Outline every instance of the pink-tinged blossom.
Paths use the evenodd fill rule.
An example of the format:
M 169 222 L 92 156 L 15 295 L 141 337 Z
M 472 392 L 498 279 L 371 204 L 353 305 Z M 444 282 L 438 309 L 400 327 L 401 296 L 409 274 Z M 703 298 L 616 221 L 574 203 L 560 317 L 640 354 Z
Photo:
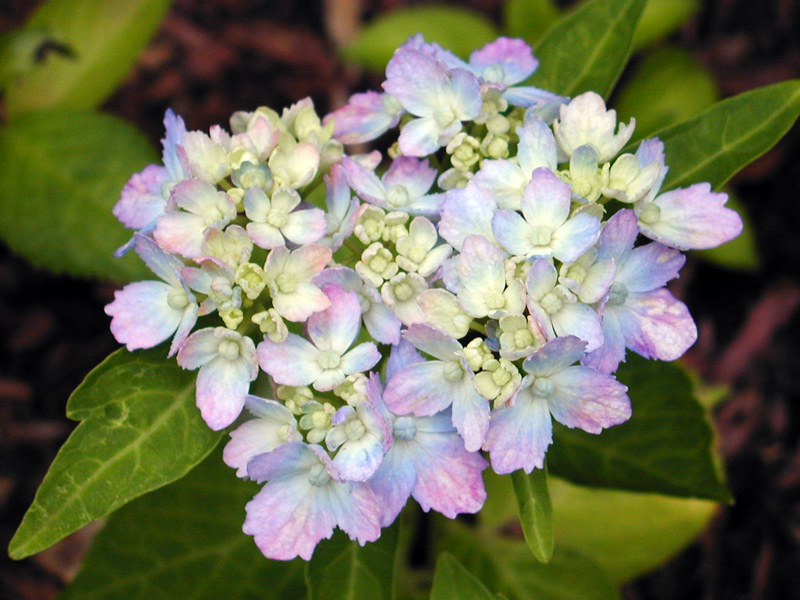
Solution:
M 154 232 L 154 240 L 167 251 L 180 254 L 188 258 L 198 258 L 202 256 L 201 250 L 205 233 L 210 229 L 222 229 L 235 218 L 237 213 L 233 200 L 224 192 L 219 191 L 212 185 L 199 179 L 189 179 L 181 182 L 173 188 L 167 212 L 158 219 Z
M 250 221 L 247 225 L 246 229 L 254 243 L 261 248 L 270 249 L 286 245 L 286 240 L 298 245 L 303 245 L 315 242 L 325 235 L 327 224 L 324 211 L 318 208 L 295 210 L 301 202 L 299 194 L 291 188 L 280 188 L 272 192 L 271 199 L 260 188 L 251 187 L 244 196 L 244 207 L 246 215 Z
M 376 139 L 399 123 L 401 117 L 405 112 L 402 106 L 393 96 L 372 91 L 352 95 L 347 104 L 325 117 L 323 122 L 326 126 L 332 119 L 334 124 L 334 137 L 344 144 L 355 144 L 367 142 Z
M 266 485 L 246 506 L 247 515 L 243 527 L 243 532 L 254 536 L 255 543 L 268 559 L 289 560 L 299 557 L 309 561 L 317 544 L 333 534 L 334 528 L 338 527 L 362 545 L 380 537 L 379 507 L 373 493 L 366 484 L 341 481 L 325 450 L 315 445 L 307 445 L 301 442 L 291 442 L 252 459 L 248 465 L 248 475 L 259 483 L 267 481 Z
M 369 400 L 378 407 L 392 428 L 393 442 L 377 471 L 368 482 L 378 501 L 382 526 L 388 526 L 395 520 L 411 495 L 426 512 L 432 509 L 454 519 L 458 514 L 478 512 L 487 497 L 480 472 L 488 465 L 479 453 L 466 451 L 463 441 L 451 424 L 452 418 L 449 409 L 431 416 L 397 415 L 386 409 L 381 396 L 381 386 L 377 374 L 372 374 L 368 388 Z M 393 348 L 393 356 L 404 351 Z M 424 360 L 417 354 L 415 362 Z M 410 344 L 402 341 L 401 346 Z
M 423 277 L 417 273 L 410 273 L 400 272 L 382 285 L 381 290 L 381 296 L 386 306 L 391 309 L 404 325 L 409 326 L 415 323 L 425 323 L 425 315 L 417 300 L 422 292 L 428 289 L 428 285 Z
M 346 291 L 351 291 L 358 294 L 364 324 L 371 337 L 377 341 L 386 344 L 397 344 L 400 340 L 400 331 L 402 323 L 390 308 L 385 305 L 379 292 L 374 286 L 361 279 L 356 272 L 346 267 L 338 266 L 323 270 L 314 280 L 315 284 L 321 286 L 328 284 L 334 284 Z
M 188 337 L 178 352 L 177 361 L 182 368 L 189 370 L 199 369 L 196 386 L 196 402 L 203 418 L 211 429 L 220 430 L 231 424 L 241 413 L 250 384 L 258 375 L 258 368 L 254 343 L 250 338 L 223 327 L 200 329 Z
M 331 390 L 343 382 L 348 375 L 369 370 L 380 360 L 380 354 L 373 342 L 365 342 L 350 349 L 361 329 L 361 311 L 357 293 L 342 290 L 338 285 L 329 284 L 322 288 L 330 303 L 329 307 L 310 316 L 307 323 L 307 333 L 310 341 L 290 332 L 285 341 L 278 343 L 266 339 L 258 345 L 258 361 L 262 368 L 279 384 L 294 386 L 312 385 L 319 391 Z
M 345 239 L 352 235 L 357 221 L 359 205 L 358 198 L 352 195 L 342 165 L 338 163 L 331 168 L 330 174 L 324 177 L 326 189 L 326 231 L 324 237 L 317 242 L 336 251 L 343 245 Z
M 616 111 L 607 109 L 603 98 L 595 92 L 586 92 L 574 98 L 566 105 L 560 106 L 560 118 L 553 123 L 554 133 L 561 149 L 570 157 L 578 148 L 590 143 L 596 151 L 599 164 L 603 164 L 614 158 L 630 139 L 635 128 L 635 118 L 628 124 L 617 124 Z
M 329 450 L 336 453 L 333 462 L 341 479 L 348 481 L 365 481 L 372 477 L 380 465 L 385 453 L 392 445 L 391 427 L 369 401 L 362 401 L 356 406 L 343 406 L 331 418 L 331 427 L 326 436 L 325 441 Z
M 229 466 L 235 469 L 238 477 L 247 477 L 247 464 L 253 457 L 271 451 L 281 445 L 289 442 L 302 441 L 302 434 L 298 431 L 296 416 L 282 404 L 273 400 L 265 399 L 248 394 L 245 399 L 245 406 L 253 417 L 229 433 L 231 438 L 225 446 L 223 453 L 223 460 Z
M 589 351 L 596 349 L 603 343 L 603 332 L 597 313 L 589 306 L 578 301 L 574 294 L 563 285 L 557 283 L 558 277 L 555 267 L 548 259 L 542 258 L 535 261 L 529 272 L 526 284 L 528 295 L 527 305 L 530 313 L 535 319 L 547 339 L 551 339 L 557 336 L 575 336 L 587 342 Z
M 134 282 L 115 292 L 113 301 L 105 307 L 105 313 L 112 317 L 110 328 L 117 341 L 126 345 L 128 351 L 154 347 L 174 335 L 168 356 L 174 356 L 196 322 L 198 314 L 198 303 L 179 273 L 185 264 L 176 257 L 165 252 L 146 236 L 136 233 L 134 237 L 137 253 L 153 272 L 164 281 Z
M 386 73 L 387 79 L 383 84 L 384 90 L 393 95 L 408 112 L 416 117 L 404 125 L 399 136 L 399 145 L 403 154 L 410 156 L 424 156 L 432 153 L 449 142 L 462 128 L 462 122 L 474 119 L 480 112 L 482 101 L 479 81 L 468 71 L 461 69 L 450 69 L 444 62 L 429 54 L 403 46 L 397 50 L 387 66 Z
M 600 371 L 608 373 L 614 372 L 625 356 L 626 347 L 647 358 L 657 358 L 661 360 L 676 360 L 697 340 L 697 329 L 686 306 L 678 300 L 663 286 L 677 276 L 686 259 L 680 252 L 655 242 L 633 248 L 638 232 L 636 217 L 629 209 L 615 214 L 607 223 L 598 246 L 599 258 L 615 260 L 616 275 L 604 307 L 603 318 L 604 344 L 584 357 L 584 363 Z
M 471 235 L 480 235 L 494 244 L 496 243 L 495 237 L 492 231 L 492 218 L 498 207 L 493 195 L 471 181 L 463 188 L 456 188 L 444 193 L 440 220 L 438 228 L 440 235 L 454 248 L 460 252 L 465 239 Z
M 522 215 L 512 210 L 499 210 L 492 220 L 492 229 L 497 240 L 510 254 L 528 257 L 551 256 L 563 262 L 573 262 L 598 240 L 601 228 L 600 219 L 582 212 L 570 218 L 571 202 L 570 186 L 562 181 L 547 168 L 538 168 L 533 173 L 531 181 L 525 189 L 521 203 Z
M 452 406 L 452 422 L 464 440 L 466 449 L 470 451 L 477 451 L 484 442 L 489 422 L 489 404 L 474 388 L 474 373 L 470 368 L 462 346 L 457 340 L 443 332 L 424 324 L 415 324 L 403 333 L 403 337 L 421 351 L 432 356 L 433 360 L 412 364 L 401 369 L 388 381 L 383 399 L 390 411 L 400 415 L 432 416 Z
M 632 413 L 626 387 L 618 382 L 614 377 L 584 366 L 571 366 L 581 358 L 585 349 L 585 343 L 572 336 L 553 339 L 523 362 L 523 368 L 527 373 L 518 392 L 506 406 L 494 410 L 485 446 L 489 453 L 493 469 L 500 474 L 510 473 L 521 468 L 529 474 L 534 468 L 543 468 L 545 452 L 552 441 L 552 418 L 570 428 L 579 428 L 589 433 L 597 434 L 606 428 L 626 421 Z
M 290 321 L 303 322 L 312 314 L 326 309 L 330 304 L 330 299 L 311 281 L 331 260 L 332 252 L 329 248 L 316 244 L 312 244 L 290 251 L 285 247 L 274 248 L 268 255 L 264 270 L 267 283 L 274 307 L 281 316 Z
M 475 318 L 488 317 L 496 320 L 506 313 L 521 313 L 525 306 L 525 290 L 522 282 L 514 277 L 506 286 L 506 276 L 503 252 L 482 236 L 468 236 L 464 242 L 457 266 L 461 286 L 458 292 L 458 303 L 467 314 Z
M 432 275 L 441 265 L 444 260 L 450 255 L 452 248 L 446 244 L 437 244 L 439 237 L 435 225 L 425 217 L 415 217 L 411 222 L 408 229 L 408 234 L 400 236 L 395 243 L 397 252 L 396 261 L 399 267 L 409 272 L 415 272 L 426 278 Z
M 422 161 L 412 157 L 402 156 L 395 159 L 380 180 L 374 172 L 346 155 L 341 162 L 346 173 L 348 182 L 355 192 L 365 201 L 390 211 L 403 211 L 416 215 L 436 215 L 442 200 L 442 194 L 427 194 L 436 179 L 437 172 L 429 165 L 428 161 Z
M 185 282 L 191 289 L 207 296 L 201 306 L 200 314 L 208 314 L 215 310 L 222 312 L 240 307 L 242 290 L 236 283 L 233 269 L 220 259 L 210 257 L 198 260 L 199 267 L 186 267 L 180 271 Z
M 541 166 L 555 172 L 557 168 L 557 149 L 555 139 L 551 130 L 543 120 L 534 116 L 527 116 L 523 126 L 516 128 L 519 138 L 517 160 L 485 160 L 473 179 L 474 184 L 491 195 L 501 209 L 519 210 L 524 191 L 530 182 L 533 172 Z
M 563 264 L 559 271 L 559 282 L 575 294 L 580 301 L 586 304 L 593 304 L 603 299 L 613 282 L 616 270 L 613 259 L 607 258 L 599 260 L 597 248 L 590 248 L 574 262 Z

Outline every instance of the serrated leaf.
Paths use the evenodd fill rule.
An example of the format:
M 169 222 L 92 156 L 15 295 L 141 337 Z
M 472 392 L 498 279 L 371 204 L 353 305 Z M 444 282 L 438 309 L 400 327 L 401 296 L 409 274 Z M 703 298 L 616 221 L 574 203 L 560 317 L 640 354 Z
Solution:
M 377 18 L 366 26 L 354 42 L 342 49 L 343 58 L 375 71 L 382 72 L 396 49 L 407 41 L 409 37 L 421 32 L 427 42 L 437 42 L 444 48 L 463 58 L 468 57 L 471 52 L 494 40 L 498 36 L 498 32 L 492 24 L 475 12 L 454 6 L 440 6 L 433 5 L 400 9 Z
M 800 80 L 792 80 L 749 91 L 719 102 L 692 120 L 658 131 L 655 135 L 664 142 L 667 163 L 669 168 L 662 190 L 687 186 L 697 182 L 709 182 L 716 190 L 741 169 L 762 155 L 775 145 L 792 126 L 800 114 Z
M 648 0 L 635 33 L 633 44 L 635 49 L 639 49 L 664 39 L 682 27 L 699 8 L 697 0 Z
M 526 542 L 537 560 L 544 563 L 549 562 L 553 555 L 554 541 L 553 509 L 548 490 L 547 475 L 546 469 L 534 469 L 530 475 L 521 470 L 512 473 L 511 477 L 517 501 L 519 516 Z
M 632 76 L 619 91 L 615 105 L 619 122 L 628 122 L 632 117 L 636 119 L 634 139 L 639 140 L 646 138 L 658 130 L 691 119 L 714 104 L 719 96 L 712 75 L 698 63 L 689 52 L 676 48 L 663 48 L 645 56 L 637 66 Z
M 223 463 L 220 452 L 216 451 L 182 480 L 134 501 L 114 514 L 96 537 L 79 574 L 58 600 L 174 600 L 190 598 L 194 600 L 248 600 L 256 598 L 304 599 L 303 561 L 284 562 L 268 560 L 257 549 L 252 538 L 242 532 L 245 505 L 259 490 L 259 485 L 237 479 L 233 471 Z
M 431 592 L 430 600 L 491 600 L 495 598 L 485 586 L 448 552 L 442 552 L 437 560 Z
M 545 565 L 534 559 L 526 543 L 520 539 L 503 537 L 465 526 L 459 522 L 440 519 L 436 538 L 443 550 L 452 554 L 476 577 L 490 589 L 497 590 L 513 600 L 619 600 L 618 593 L 603 571 L 590 559 L 573 550 L 556 547 L 552 560 Z
M 645 360 L 629 351 L 626 362 L 617 373 L 617 378 L 628 387 L 634 413 L 628 422 L 610 428 L 596 435 L 554 424 L 554 442 L 547 454 L 548 466 L 552 473 L 578 484 L 634 491 L 652 492 L 683 497 L 694 497 L 726 502 L 732 499 L 716 467 L 713 455 L 713 432 L 703 409 L 693 397 L 691 383 L 685 373 L 675 364 Z
M 646 0 L 591 0 L 552 26 L 536 46 L 534 52 L 541 64 L 531 80 L 533 85 L 567 96 L 574 96 L 590 90 L 607 97 L 620 75 L 630 55 L 634 33 Z
M 121 189 L 133 173 L 159 160 L 150 144 L 136 128 L 115 117 L 91 113 L 68 113 L 53 111 L 27 115 L 0 127 L 0 223 L 0 237 L 15 251 L 36 265 L 57 272 L 122 281 L 154 277 L 134 253 L 116 260 L 112 253 L 132 235 L 118 223 L 111 211 L 120 196 Z
M 6 107 L 9 116 L 13 117 L 26 112 L 52 108 L 87 109 L 96 107 L 111 95 L 135 63 L 138 56 L 153 35 L 170 4 L 169 0 L 48 0 L 37 9 L 26 25 L 28 29 L 44 31 L 70 49 L 70 56 L 54 55 L 20 78 L 7 90 Z
M 306 565 L 306 580 L 310 600 L 392 600 L 394 583 L 395 561 L 398 545 L 398 531 L 399 523 L 382 530 L 380 538 L 376 542 L 368 543 L 362 547 L 355 541 L 350 540 L 342 531 L 337 530 L 331 539 L 322 541 L 317 547 L 311 560 Z
M 745 207 L 730 190 L 725 190 L 728 195 L 726 207 L 736 211 L 742 220 L 743 224 L 743 229 L 740 235 L 716 248 L 695 251 L 692 253 L 704 260 L 728 269 L 744 271 L 756 271 L 760 266 L 760 261 L 755 241 L 755 236 L 752 222 Z
M 712 501 L 671 497 L 650 493 L 628 492 L 579 486 L 549 474 L 548 486 L 558 526 L 555 532 L 555 549 L 571 549 L 592 560 L 605 571 L 612 582 L 621 582 L 651 570 L 675 554 L 697 536 L 707 524 L 719 505 Z M 517 522 L 517 514 L 513 507 L 515 491 L 509 477 L 486 472 L 484 477 L 487 491 L 487 500 L 479 516 L 481 527 L 491 531 L 510 530 Z
M 165 347 L 131 353 L 123 349 L 114 353 L 90 373 L 72 395 L 67 406 L 67 417 L 81 421 L 58 453 L 9 547 L 10 557 L 19 559 L 39 552 L 92 521 L 104 517 L 133 499 L 182 477 L 214 448 L 223 434 L 207 428 L 195 405 L 195 372 L 182 370 L 173 360 L 167 360 Z
M 506 34 L 512 37 L 519 37 L 523 39 L 530 45 L 534 45 L 550 27 L 559 19 L 561 12 L 554 0 L 507 0 L 503 5 L 503 18 Z

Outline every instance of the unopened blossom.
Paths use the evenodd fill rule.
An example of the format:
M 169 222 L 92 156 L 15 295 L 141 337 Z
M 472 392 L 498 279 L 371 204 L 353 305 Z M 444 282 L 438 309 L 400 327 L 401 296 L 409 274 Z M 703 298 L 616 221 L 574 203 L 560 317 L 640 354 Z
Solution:
M 230 433 L 231 440 L 224 446 L 223 459 L 228 466 L 236 469 L 237 477 L 247 477 L 247 464 L 251 458 L 263 453 L 269 452 L 283 444 L 294 441 L 301 441 L 302 437 L 297 428 L 297 422 L 293 413 L 282 404 L 276 401 L 249 395 L 245 397 L 245 406 L 253 417 L 245 422 Z
M 595 435 L 606 428 L 626 421 L 632 413 L 626 387 L 612 377 L 584 366 L 572 366 L 584 355 L 585 343 L 572 336 L 553 339 L 523 362 L 523 369 L 527 374 L 515 396 L 504 406 L 493 410 L 491 423 L 484 448 L 488 451 L 494 471 L 503 474 L 522 469 L 529 474 L 534 468 L 543 468 L 545 452 L 552 441 L 552 418 L 569 427 L 576 427 Z
M 148 266 L 163 281 L 144 281 L 131 283 L 114 293 L 114 301 L 105 307 L 105 313 L 112 317 L 110 328 L 117 341 L 126 345 L 129 351 L 137 349 L 154 347 L 174 335 L 168 356 L 174 356 L 196 322 L 199 310 L 198 303 L 180 273 L 185 264 L 176 257 L 165 252 L 146 236 L 137 233 L 134 237 L 138 254 Z
M 592 247 L 577 259 L 572 262 L 562 264 L 559 271 L 559 282 L 575 294 L 580 302 L 591 304 L 598 302 L 606 295 L 614 279 L 616 268 L 613 259 L 607 257 L 601 260 L 596 248 Z
M 256 313 L 251 316 L 251 321 L 256 324 L 261 332 L 269 339 L 274 342 L 283 342 L 288 335 L 288 329 L 280 314 L 273 308 Z
M 362 252 L 361 260 L 355 266 L 356 272 L 365 280 L 377 288 L 382 285 L 384 281 L 388 280 L 395 276 L 399 271 L 399 267 L 396 262 L 393 253 L 379 242 L 375 242 Z
M 253 249 L 253 243 L 245 229 L 237 225 L 230 225 L 223 230 L 209 229 L 206 233 L 201 248 L 201 256 L 206 257 L 212 257 L 220 260 L 235 270 L 242 264 L 249 260 Z
M 185 152 L 193 176 L 210 184 L 215 184 L 229 175 L 231 171 L 226 149 L 223 145 L 212 139 L 209 135 L 199 131 L 190 131 L 184 135 L 181 145 Z
M 500 345 L 500 356 L 510 360 L 515 360 L 528 356 L 545 343 L 545 337 L 539 325 L 534 317 L 521 314 L 505 314 L 499 320 L 497 334 Z
M 359 203 L 357 198 L 351 194 L 350 188 L 347 183 L 346 176 L 341 165 L 337 164 L 332 167 L 330 174 L 324 177 L 326 188 L 326 229 L 324 237 L 317 242 L 328 247 L 335 251 L 340 248 L 346 238 L 353 234 L 358 216 Z
M 426 290 L 428 286 L 424 278 L 417 273 L 404 273 L 400 272 L 381 286 L 381 296 L 386 306 L 391 309 L 404 325 L 409 326 L 415 323 L 421 323 L 425 321 L 425 315 L 417 300 L 420 294 Z
M 417 298 L 417 302 L 424 314 L 426 323 L 448 334 L 456 339 L 460 339 L 467 335 L 473 320 L 472 316 L 466 313 L 460 305 L 457 296 L 450 291 L 438 288 L 423 291 Z
M 343 290 L 335 285 L 329 284 L 324 287 L 324 292 L 330 303 L 329 307 L 322 311 L 314 313 L 307 321 L 308 340 L 291 332 L 281 344 L 266 339 L 258 345 L 258 360 L 261 367 L 279 384 L 298 386 L 312 385 L 318 391 L 331 390 L 343 382 L 348 375 L 369 370 L 378 362 L 381 356 L 373 342 L 365 342 L 350 349 L 361 329 L 361 311 L 357 293 Z
M 290 442 L 252 459 L 248 465 L 249 477 L 260 483 L 267 482 L 259 493 L 246 506 L 247 515 L 243 529 L 246 534 L 253 535 L 257 546 L 268 559 L 289 560 L 299 557 L 309 561 L 319 541 L 331 537 L 336 526 L 363 545 L 380 537 L 379 513 L 380 509 L 371 489 L 364 483 L 341 481 L 325 450 L 315 445 L 307 445 L 301 442 Z
M 199 369 L 196 386 L 196 402 L 203 418 L 211 429 L 220 430 L 231 424 L 241 413 L 250 384 L 258 375 L 258 368 L 254 343 L 250 338 L 223 327 L 201 329 L 191 334 L 178 351 L 177 362 L 182 368 L 190 370 Z

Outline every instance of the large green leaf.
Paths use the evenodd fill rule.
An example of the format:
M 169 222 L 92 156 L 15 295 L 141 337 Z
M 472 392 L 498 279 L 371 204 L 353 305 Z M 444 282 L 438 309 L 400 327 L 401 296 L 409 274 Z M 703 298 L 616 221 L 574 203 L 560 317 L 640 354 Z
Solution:
M 778 142 L 800 116 L 800 80 L 792 80 L 756 89 L 719 102 L 694 119 L 659 131 L 655 135 L 664 142 L 669 171 L 663 186 L 664 190 L 685 186 L 698 182 L 708 181 L 715 190 L 746 165 L 762 155 Z
M 90 373 L 69 399 L 66 414 L 72 419 L 81 421 L 57 455 L 9 547 L 11 557 L 17 559 L 39 552 L 91 521 L 104 517 L 136 497 L 180 478 L 205 457 L 218 442 L 222 434 L 207 428 L 195 406 L 195 372 L 184 371 L 172 360 L 166 360 L 164 346 L 153 350 L 130 353 L 123 349 L 114 353 Z
M 251 537 L 243 534 L 244 506 L 259 490 L 259 485 L 237 479 L 233 471 L 223 463 L 220 452 L 214 452 L 205 461 L 182 480 L 137 500 L 115 513 L 95 539 L 81 571 L 59 600 L 175 600 L 191 598 L 195 600 L 249 600 L 255 598 L 279 598 L 283 600 L 299 600 L 306 597 L 302 561 L 283 562 L 269 560 L 260 554 Z
M 14 250 L 38 266 L 59 272 L 124 281 L 154 277 L 133 252 L 121 259 L 114 259 L 113 252 L 128 240 L 131 234 L 118 223 L 111 211 L 120 196 L 120 191 L 131 175 L 158 159 L 148 141 L 134 127 L 115 117 L 90 113 L 68 113 L 53 111 L 27 115 L 0 127 L 0 237 Z
M 542 36 L 561 16 L 561 12 L 554 0 L 507 0 L 503 5 L 503 17 L 505 28 L 505 33 L 510 36 L 523 38 L 529 45 L 534 45 Z
M 691 119 L 714 104 L 719 97 L 713 77 L 685 50 L 670 47 L 660 49 L 644 57 L 637 66 L 632 76 L 619 91 L 615 107 L 617 111 L 619 121 L 628 122 L 633 116 L 636 120 L 634 140 L 643 139 L 658 130 Z
M 621 582 L 646 572 L 661 564 L 693 540 L 706 525 L 718 507 L 716 502 L 687 498 L 678 498 L 649 493 L 619 491 L 578 486 L 556 477 L 549 476 L 548 486 L 558 526 L 555 531 L 555 547 L 562 550 L 572 549 L 593 560 L 606 572 L 611 581 Z M 519 521 L 514 506 L 514 490 L 508 477 L 486 472 L 485 477 L 488 498 L 479 518 L 481 526 L 490 531 L 509 530 Z
M 309 600 L 392 600 L 398 543 L 398 522 L 390 527 L 382 530 L 380 538 L 375 542 L 361 546 L 355 541 L 351 541 L 342 531 L 337 531 L 330 540 L 324 540 L 317 546 L 311 561 L 307 563 L 306 577 L 309 593 Z
M 397 10 L 376 19 L 368 25 L 364 29 L 353 43 L 342 50 L 343 57 L 375 71 L 383 71 L 397 48 L 407 41 L 408 37 L 422 32 L 427 42 L 436 42 L 446 49 L 466 59 L 472 51 L 495 39 L 498 33 L 492 24 L 476 13 L 459 7 L 430 5 Z
M 519 515 L 525 539 L 535 557 L 541 562 L 546 563 L 552 558 L 554 542 L 553 509 L 548 490 L 546 469 L 536 469 L 529 475 L 521 470 L 515 471 L 511 476 L 517 500 Z
M 45 31 L 71 50 L 70 56 L 53 55 L 15 81 L 6 93 L 6 105 L 9 117 L 27 112 L 57 107 L 73 109 L 94 108 L 103 102 L 118 86 L 134 64 L 139 54 L 149 41 L 170 4 L 170 0 L 48 0 L 41 5 L 29 20 L 25 28 L 36 31 Z
M 431 592 L 430 600 L 494 600 L 494 596 L 490 593 L 488 589 L 449 553 L 443 551 L 437 560 Z
M 531 81 L 533 85 L 570 97 L 591 90 L 607 97 L 612 90 L 630 55 L 633 36 L 646 0 L 591 0 L 552 26 L 535 48 L 535 54 L 541 62 Z
M 713 432 L 703 409 L 693 396 L 691 382 L 685 373 L 674 364 L 645 360 L 629 352 L 627 362 L 617 372 L 618 379 L 628 387 L 634 413 L 630 420 L 596 435 L 558 425 L 554 429 L 554 442 L 547 455 L 549 469 L 554 474 L 583 485 L 649 492 L 685 497 L 694 497 L 727 502 L 731 497 L 718 471 L 713 454 Z
M 699 9 L 698 0 L 648 0 L 640 21 L 634 36 L 634 48 L 638 49 L 663 39 L 679 29 Z
M 603 571 L 591 560 L 577 552 L 556 546 L 552 560 L 546 564 L 538 563 L 524 541 L 495 535 L 480 529 L 467 527 L 459 522 L 440 519 L 436 538 L 442 549 L 452 554 L 476 577 L 490 589 L 499 591 L 513 600 L 618 600 L 619 596 L 614 586 Z

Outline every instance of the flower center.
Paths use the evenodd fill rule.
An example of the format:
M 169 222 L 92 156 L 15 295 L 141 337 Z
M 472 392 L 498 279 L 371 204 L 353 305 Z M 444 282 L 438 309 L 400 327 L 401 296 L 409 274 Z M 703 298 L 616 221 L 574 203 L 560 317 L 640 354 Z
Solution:
M 366 429 L 363 424 L 359 419 L 352 419 L 346 423 L 345 428 L 345 432 L 350 440 L 357 440 L 361 438 L 366 433 Z
M 556 313 L 560 311 L 563 306 L 563 302 L 559 295 L 554 292 L 550 292 L 544 296 L 540 302 L 542 307 L 547 313 L 551 315 Z
M 545 377 L 537 377 L 532 384 L 532 389 L 534 396 L 538 398 L 547 399 L 551 397 L 555 390 L 555 386 L 552 381 Z
M 413 417 L 409 416 L 401 416 L 396 419 L 393 426 L 393 434 L 395 439 L 407 441 L 413 440 L 416 436 L 417 430 Z
M 399 301 L 403 302 L 407 301 L 413 297 L 414 293 L 414 289 L 408 282 L 402 281 L 397 284 L 393 287 L 393 291 L 395 296 Z
M 580 284 L 585 280 L 587 273 L 586 269 L 581 266 L 576 264 L 571 266 L 567 271 L 567 277 Z
M 459 381 L 463 376 L 464 373 L 463 368 L 459 360 L 456 359 L 449 362 L 445 365 L 443 374 L 446 381 L 451 383 Z
M 639 215 L 639 220 L 646 224 L 653 224 L 659 221 L 661 216 L 661 211 L 659 206 L 653 203 L 645 203 Z
M 170 307 L 175 310 L 183 310 L 189 303 L 188 297 L 184 289 L 180 288 L 174 288 L 168 293 L 167 302 Z
M 239 356 L 240 352 L 240 346 L 236 341 L 225 339 L 219 343 L 218 350 L 218 354 L 222 357 L 230 361 L 236 360 Z
M 271 210 L 267 217 L 267 223 L 272 226 L 278 228 L 283 227 L 286 223 L 288 219 L 288 215 L 281 211 Z
M 626 285 L 618 281 L 615 281 L 610 288 L 608 304 L 618 306 L 624 304 L 627 298 L 629 291 Z
M 281 293 L 288 294 L 295 292 L 297 285 L 295 279 L 290 274 L 286 273 L 280 273 L 276 278 L 275 282 L 278 288 Z
M 407 205 L 409 201 L 409 193 L 406 187 L 398 184 L 399 185 L 392 185 L 387 191 L 387 199 L 388 203 L 395 207 L 399 207 Z
M 502 293 L 496 291 L 492 291 L 487 294 L 486 298 L 486 302 L 488 309 L 495 310 L 503 308 L 505 305 L 505 299 Z
M 530 238 L 531 243 L 536 246 L 546 246 L 550 244 L 552 236 L 552 230 L 548 227 L 539 225 L 541 226 L 534 226 L 531 231 Z
M 486 67 L 481 74 L 481 78 L 485 81 L 489 83 L 500 83 L 504 81 L 505 77 L 505 72 L 501 64 L 494 64 Z
M 311 484 L 316 487 L 321 487 L 327 484 L 331 478 L 323 464 L 318 462 L 319 463 L 314 464 L 309 471 L 308 478 Z
M 518 329 L 514 334 L 514 342 L 517 349 L 523 349 L 529 347 L 533 342 L 533 335 L 529 330 L 525 329 Z
M 324 369 L 334 369 L 338 368 L 341 362 L 341 358 L 339 354 L 332 350 L 328 349 L 320 352 L 317 361 L 320 367 Z

